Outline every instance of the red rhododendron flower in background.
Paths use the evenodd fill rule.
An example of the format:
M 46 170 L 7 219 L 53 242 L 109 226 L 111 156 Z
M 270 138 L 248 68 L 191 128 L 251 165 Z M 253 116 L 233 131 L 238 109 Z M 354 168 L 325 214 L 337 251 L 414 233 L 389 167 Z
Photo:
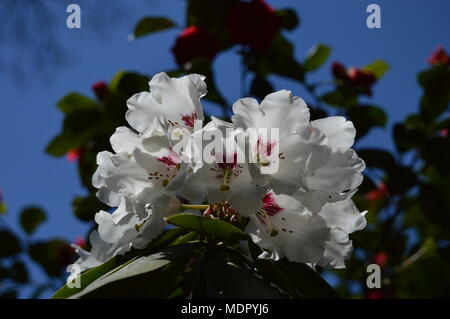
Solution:
M 262 0 L 253 0 L 249 2 L 244 2 L 240 1 L 233 6 L 230 10 L 227 23 L 228 30 L 233 41 L 237 43 L 249 46 L 253 49 L 259 51 L 266 49 L 270 45 L 277 34 L 281 26 L 278 16 L 273 8 Z
M 448 137 L 448 129 L 444 128 L 446 129 L 442 129 L 439 131 L 439 135 L 444 138 Z
M 431 56 L 428 60 L 428 62 L 432 65 L 450 65 L 450 57 L 442 46 L 438 46 Z
M 333 76 L 337 79 L 344 80 L 348 80 L 349 76 L 348 77 L 347 71 L 345 67 L 342 63 L 338 62 L 334 62 L 333 64 L 332 62 L 332 72 Z
M 376 202 L 381 200 L 389 196 L 388 189 L 386 185 L 383 182 L 379 183 L 379 184 L 376 189 L 371 191 L 366 194 L 367 199 L 371 202 Z
M 362 69 L 353 67 L 348 69 L 347 70 L 342 63 L 338 62 L 334 62 L 332 65 L 332 73 L 335 78 L 344 81 L 348 84 L 352 86 L 365 88 L 370 89 L 372 85 L 376 83 L 377 79 L 375 75 L 370 72 L 366 71 Z
M 76 148 L 78 149 L 73 149 L 68 152 L 66 156 L 67 156 L 67 160 L 70 162 L 74 162 L 79 160 L 82 155 L 83 151 L 83 149 L 81 148 Z
M 369 87 L 373 85 L 376 81 L 376 77 L 371 73 L 357 68 L 349 68 L 348 73 L 351 83 L 358 86 L 362 86 Z
M 181 34 L 178 37 L 172 51 L 178 64 L 182 65 L 196 58 L 204 58 L 213 59 L 218 52 L 219 51 L 216 39 L 206 30 L 197 26 L 189 26 L 183 30 Z
M 376 253 L 373 258 L 373 263 L 377 264 L 381 267 L 382 267 L 386 266 L 388 259 L 388 255 L 386 252 L 382 251 L 377 253 Z
M 103 81 L 99 81 L 99 82 L 94 83 L 91 88 L 95 93 L 98 99 L 102 101 L 106 99 L 110 92 L 107 83 Z

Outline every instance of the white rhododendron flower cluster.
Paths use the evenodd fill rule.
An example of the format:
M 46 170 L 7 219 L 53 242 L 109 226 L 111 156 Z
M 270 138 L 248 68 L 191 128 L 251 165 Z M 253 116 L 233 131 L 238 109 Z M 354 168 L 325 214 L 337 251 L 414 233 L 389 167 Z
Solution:
M 99 229 L 91 234 L 92 251 L 88 252 L 76 246 L 80 259 L 69 267 L 70 281 L 82 271 L 97 266 L 113 256 L 123 254 L 133 248 L 144 248 L 166 228 L 165 217 L 184 212 L 190 208 L 203 207 L 202 215 L 218 218 L 214 213 L 219 210 L 226 215 L 229 222 L 243 218 L 248 221 L 245 230 L 264 251 L 260 258 L 278 259 L 285 257 L 292 261 L 319 265 L 323 267 L 343 268 L 352 250 L 352 242 L 349 238 L 350 233 L 364 228 L 366 224 L 364 213 L 360 213 L 353 203 L 352 197 L 363 180 L 364 163 L 351 148 L 355 137 L 354 125 L 342 117 L 329 117 L 310 122 L 309 109 L 303 100 L 285 89 L 268 95 L 260 104 L 253 98 L 243 98 L 234 103 L 232 123 L 213 118 L 205 125 L 201 101 L 207 90 L 203 75 L 193 74 L 179 78 L 171 78 L 163 72 L 154 76 L 149 83 L 150 91 L 138 93 L 130 98 L 127 103 L 129 109 L 125 115 L 130 127 L 119 127 L 110 139 L 114 152 L 100 152 L 97 157 L 98 168 L 93 177 L 93 185 L 98 189 L 97 198 L 117 210 L 111 213 L 100 210 L 95 217 Z

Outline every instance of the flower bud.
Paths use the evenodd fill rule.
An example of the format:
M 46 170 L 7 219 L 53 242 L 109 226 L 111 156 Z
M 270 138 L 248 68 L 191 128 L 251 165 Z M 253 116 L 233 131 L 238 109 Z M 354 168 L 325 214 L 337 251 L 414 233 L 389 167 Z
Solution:
M 97 97 L 100 101 L 104 101 L 110 93 L 107 83 L 103 81 L 101 81 L 94 83 L 91 87 Z

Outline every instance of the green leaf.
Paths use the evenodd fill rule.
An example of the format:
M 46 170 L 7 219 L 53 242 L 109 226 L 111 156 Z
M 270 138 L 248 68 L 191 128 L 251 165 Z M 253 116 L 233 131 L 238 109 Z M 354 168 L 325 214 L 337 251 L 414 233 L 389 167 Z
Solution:
M 294 48 L 291 42 L 280 34 L 279 33 L 268 49 L 263 52 L 252 52 L 244 54 L 245 61 L 248 65 L 249 69 L 259 76 L 266 76 L 270 74 L 275 74 L 292 79 L 296 81 L 304 81 L 304 68 L 296 59 L 294 55 Z
M 21 248 L 20 244 L 18 240 L 14 234 L 6 230 L 1 230 L 0 233 L 0 258 L 3 258 L 12 256 L 17 254 L 21 252 Z
M 331 48 L 327 46 L 322 44 L 319 44 L 312 48 L 308 54 L 304 63 L 304 67 L 305 71 L 313 71 L 317 69 L 324 63 L 325 63 L 329 56 L 331 52 Z
M 132 72 L 121 71 L 121 72 L 116 73 L 112 81 L 110 86 L 111 90 L 124 94 L 127 100 L 131 95 L 144 91 L 150 90 L 148 84 L 150 79 L 148 76 Z
M 290 262 L 284 258 L 276 262 L 268 259 L 259 259 L 258 256 L 264 251 L 258 246 L 249 240 L 249 249 L 254 260 L 258 268 L 267 277 L 285 290 L 292 298 L 297 299 L 310 298 L 333 299 L 339 298 L 339 297 L 335 290 L 317 273 L 305 264 Z
M 164 17 L 145 17 L 139 21 L 135 27 L 134 32 L 134 37 L 139 37 L 153 33 L 159 31 L 166 30 L 177 25 L 169 19 Z
M 370 131 L 371 127 L 385 127 L 387 120 L 387 116 L 385 112 L 381 108 L 374 106 L 358 106 L 350 109 L 347 114 L 354 124 L 356 131 L 356 137 L 359 138 L 363 136 Z
M 170 243 L 182 233 L 182 229 L 178 228 L 176 228 L 165 231 L 151 242 L 148 247 L 143 250 L 133 250 L 123 255 L 114 257 L 102 264 L 94 268 L 88 270 L 79 275 L 80 287 L 69 288 L 66 284 L 52 296 L 52 299 L 65 299 L 83 290 L 94 281 L 107 273 L 141 254 L 150 253 Z
M 21 213 L 20 218 L 20 223 L 24 231 L 29 235 L 33 233 L 36 229 L 42 222 L 46 221 L 47 218 L 45 213 L 41 208 L 32 206 L 33 207 L 28 207 L 24 209 Z
M 63 112 L 67 114 L 77 111 L 87 110 L 99 108 L 96 102 L 78 93 L 70 93 L 59 101 L 57 103 L 58 108 Z
M 196 231 L 203 234 L 212 235 L 233 240 L 238 239 L 248 239 L 248 235 L 243 232 L 235 226 L 224 221 L 201 216 L 187 213 L 181 213 L 183 214 L 174 215 L 167 218 L 166 221 L 171 224 L 188 229 Z
M 418 81 L 424 90 L 424 94 L 421 100 L 421 106 L 420 113 L 426 123 L 430 123 L 442 114 L 448 107 L 450 100 L 450 67 L 446 66 L 438 66 L 422 72 L 418 75 Z
M 358 102 L 357 95 L 355 92 L 341 88 L 331 92 L 325 94 L 321 96 L 321 100 L 326 103 L 330 105 L 339 107 L 344 108 L 349 108 L 357 106 Z
M 297 27 L 299 23 L 299 19 L 297 14 L 295 10 L 291 9 L 283 9 L 281 10 L 277 10 L 275 11 L 281 23 L 281 28 L 286 29 L 291 31 Z
M 50 276 L 55 277 L 59 277 L 63 272 L 67 266 L 73 262 L 74 252 L 72 247 L 63 240 L 59 239 L 52 239 L 47 241 L 42 241 L 34 243 L 29 247 L 29 253 L 30 257 L 44 269 Z
M 363 70 L 373 74 L 377 79 L 381 78 L 389 69 L 390 68 L 388 64 L 385 62 L 381 60 L 377 60 L 362 68 Z
M 170 246 L 178 245 L 187 243 L 193 241 L 198 237 L 198 233 L 194 231 L 192 231 L 188 233 L 180 237 L 179 237 L 172 242 L 171 241 Z
M 427 137 L 424 131 L 417 129 L 411 127 L 402 123 L 398 123 L 394 125 L 393 134 L 395 143 L 397 148 L 400 152 L 404 152 L 413 149 L 420 148 L 426 141 Z
M 288 297 L 268 282 L 257 276 L 249 270 L 235 266 L 224 261 L 217 256 L 213 255 L 212 257 L 207 257 L 201 270 L 201 275 L 198 279 L 198 284 L 193 295 L 194 298 L 240 299 L 283 299 Z
M 191 257 L 197 245 L 191 244 L 186 244 L 168 247 L 159 252 L 146 256 L 139 256 L 120 266 L 112 270 L 94 281 L 80 292 L 71 296 L 70 299 L 87 298 L 150 298 L 163 297 L 169 292 L 171 287 L 178 277 L 184 271 L 184 267 Z
M 392 154 L 386 151 L 379 149 L 365 148 L 358 150 L 358 155 L 363 158 L 367 166 L 370 167 L 382 169 L 388 173 L 393 171 L 398 166 Z
M 72 205 L 74 212 L 75 216 L 81 220 L 86 221 L 92 221 L 96 213 L 101 210 L 107 210 L 108 206 L 103 203 L 98 199 L 94 193 L 92 193 L 86 197 L 77 197 L 73 199 Z
M 299 263 L 291 262 L 284 258 L 274 263 L 287 279 L 299 289 L 305 298 L 316 299 L 337 299 L 340 297 L 333 288 L 315 271 L 305 264 Z
M 0 215 L 5 214 L 7 211 L 7 207 L 5 203 L 4 202 L 0 202 Z
M 61 134 L 61 135 L 56 136 L 48 145 L 46 149 L 47 153 L 53 156 L 59 157 L 65 155 L 69 151 L 73 149 L 77 148 L 83 144 L 78 140 L 68 135 Z

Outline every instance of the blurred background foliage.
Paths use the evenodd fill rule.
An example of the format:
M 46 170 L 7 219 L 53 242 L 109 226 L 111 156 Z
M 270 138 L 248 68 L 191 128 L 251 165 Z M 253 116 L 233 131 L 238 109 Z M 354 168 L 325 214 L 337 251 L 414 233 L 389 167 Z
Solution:
M 321 270 L 323 275 L 332 282 L 341 297 L 362 298 L 416 298 L 449 297 L 450 282 L 450 149 L 448 108 L 450 97 L 450 58 L 443 48 L 437 48 L 417 76 L 417 82 L 423 91 L 415 111 L 389 128 L 396 146 L 395 152 L 380 148 L 366 148 L 357 143 L 356 151 L 367 163 L 364 182 L 354 199 L 360 211 L 367 210 L 368 227 L 352 235 L 355 251 L 345 270 Z M 173 76 L 194 73 L 205 74 L 209 92 L 205 98 L 220 107 L 221 114 L 214 114 L 229 121 L 231 107 L 225 92 L 220 92 L 214 80 L 217 76 L 212 62 L 222 52 L 233 49 L 240 58 L 241 70 L 241 96 L 251 96 L 260 99 L 274 90 L 269 75 L 277 75 L 295 81 L 308 92 L 312 119 L 341 114 L 354 122 L 358 141 L 376 127 L 386 127 L 388 120 L 384 107 L 370 103 L 373 88 L 389 70 L 389 65 L 381 60 L 368 61 L 365 66 L 347 67 L 351 61 L 333 62 L 328 77 L 319 82 L 310 82 L 310 75 L 321 68 L 333 55 L 332 48 L 320 43 L 313 47 L 301 61 L 294 57 L 294 44 L 286 38 L 285 34 L 301 26 L 301 18 L 295 10 L 287 8 L 275 9 L 265 1 L 253 0 L 248 2 L 233 0 L 212 1 L 204 0 L 188 0 L 186 7 L 186 26 L 173 41 L 172 53 L 179 68 L 163 70 Z M 99 82 L 92 85 L 96 100 L 73 91 L 61 98 L 57 106 L 64 116 L 60 134 L 49 142 L 45 152 L 56 157 L 66 156 L 69 160 L 77 162 L 80 181 L 86 190 L 86 195 L 75 197 L 72 202 L 73 212 L 77 218 L 91 225 L 95 213 L 109 208 L 97 200 L 90 180 L 96 168 L 96 153 L 110 149 L 109 139 L 116 127 L 125 125 L 126 100 L 134 93 L 147 90 L 150 75 L 124 71 L 118 73 L 108 82 Z M 75 259 L 72 248 L 63 240 L 58 238 L 42 241 L 30 237 L 34 230 L 47 219 L 46 214 L 40 207 L 29 206 L 19 214 L 23 233 L 12 232 L 5 223 L 0 223 L 0 296 L 13 299 L 22 285 L 33 285 L 32 297 L 39 297 L 46 289 L 55 290 L 64 282 L 66 266 Z M 137 41 L 152 41 L 151 35 L 175 27 L 176 23 L 163 16 L 146 16 L 136 22 L 132 37 Z M 366 266 L 373 263 L 380 264 L 382 271 L 382 289 L 368 289 L 365 284 L 367 276 Z M 40 265 L 49 277 L 46 283 L 34 283 L 26 266 L 31 261 Z M 0 214 L 8 212 L 4 200 L 0 198 Z M 86 247 L 85 239 L 80 238 L 76 244 Z M 409 244 L 409 236 L 414 236 L 416 244 Z

